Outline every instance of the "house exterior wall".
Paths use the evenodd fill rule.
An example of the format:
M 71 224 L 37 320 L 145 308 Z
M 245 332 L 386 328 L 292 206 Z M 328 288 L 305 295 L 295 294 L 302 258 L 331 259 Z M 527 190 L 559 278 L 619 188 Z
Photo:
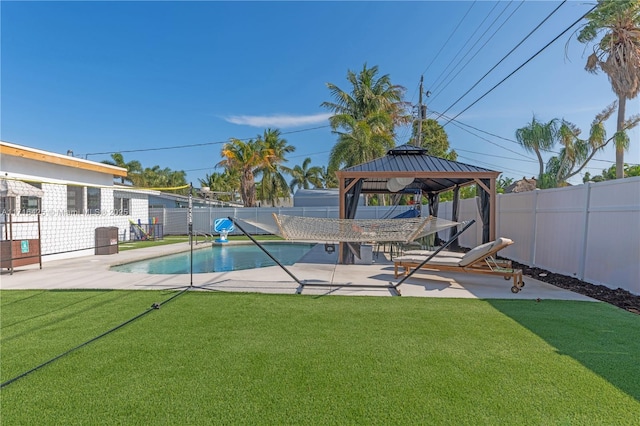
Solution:
M 0 167 L 0 175 L 9 179 L 18 179 L 33 183 L 39 182 L 44 193 L 41 199 L 40 210 L 40 229 L 42 262 L 53 260 L 94 254 L 96 241 L 96 228 L 117 226 L 119 239 L 129 239 L 130 221 L 148 223 L 148 194 L 143 191 L 121 189 L 113 186 L 113 174 L 73 167 L 9 155 L 3 155 Z M 32 239 L 38 237 L 38 214 L 21 214 L 16 212 L 10 216 L 13 223 L 11 230 L 6 223 L 0 224 L 0 233 L 3 239 Z M 83 208 L 76 213 L 68 213 L 67 200 L 67 185 L 82 186 Z M 98 211 L 87 212 L 87 187 L 100 188 L 100 207 Z M 129 199 L 129 212 L 125 215 L 114 208 L 114 196 Z M 8 221 L 8 215 L 2 214 L 0 218 L 4 222 Z M 20 205 L 20 197 L 16 197 L 16 206 Z

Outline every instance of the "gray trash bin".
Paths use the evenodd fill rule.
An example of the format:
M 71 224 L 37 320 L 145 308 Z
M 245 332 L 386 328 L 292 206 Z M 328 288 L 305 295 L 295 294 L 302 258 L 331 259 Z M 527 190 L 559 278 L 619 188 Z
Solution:
M 95 255 L 107 255 L 114 254 L 118 253 L 118 227 L 101 227 L 95 229 Z

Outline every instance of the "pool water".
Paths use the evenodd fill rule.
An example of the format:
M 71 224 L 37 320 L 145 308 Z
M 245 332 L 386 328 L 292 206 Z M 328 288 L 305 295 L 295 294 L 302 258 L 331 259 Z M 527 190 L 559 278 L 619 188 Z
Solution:
M 253 244 L 241 244 L 239 245 L 216 245 L 206 249 L 198 249 L 193 251 L 193 273 L 205 273 L 230 271 L 259 268 L 277 264 L 270 258 L 257 246 Z M 110 269 L 119 272 L 158 274 L 189 274 L 191 264 L 190 251 L 116 266 Z M 311 249 L 316 244 L 290 243 L 261 243 L 261 245 L 283 265 L 291 265 L 295 263 Z

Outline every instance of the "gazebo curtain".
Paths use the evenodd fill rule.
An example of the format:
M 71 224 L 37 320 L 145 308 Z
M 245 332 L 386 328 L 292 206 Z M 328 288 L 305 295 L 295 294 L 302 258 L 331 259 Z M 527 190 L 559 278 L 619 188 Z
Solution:
M 363 184 L 363 179 L 359 179 L 345 194 L 345 198 L 344 202 L 345 208 L 345 219 L 354 219 L 356 215 L 357 207 Z M 342 264 L 350 264 L 354 263 L 354 253 L 360 253 L 360 243 L 342 243 Z M 352 181 L 344 182 L 347 185 Z
M 452 215 L 452 221 L 457 222 L 459 219 L 459 193 L 460 187 L 456 186 L 453 191 Z M 458 248 L 459 246 L 458 238 L 457 238 L 451 242 L 450 247 L 454 249 Z M 450 238 L 454 236 L 458 231 L 458 226 L 453 226 L 450 231 Z
M 477 185 L 479 200 L 480 198 L 480 214 L 483 226 L 482 231 L 482 243 L 486 243 L 490 241 L 490 194 L 486 191 L 479 185 Z M 490 187 L 490 180 L 486 179 L 482 179 L 481 181 L 486 187 Z
M 427 193 L 429 213 L 430 216 L 434 217 L 438 217 L 439 198 L 439 194 L 431 192 Z M 437 232 L 434 238 L 434 245 L 439 245 L 442 241 L 438 236 Z

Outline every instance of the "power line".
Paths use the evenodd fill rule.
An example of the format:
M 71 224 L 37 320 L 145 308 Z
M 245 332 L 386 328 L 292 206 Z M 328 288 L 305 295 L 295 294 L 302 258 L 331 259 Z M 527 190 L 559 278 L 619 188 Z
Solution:
M 434 89 L 434 92 L 438 91 L 438 92 L 433 99 L 435 99 L 442 91 L 448 87 L 451 83 L 482 50 L 493 38 L 511 18 L 516 11 L 523 5 L 524 1 L 522 1 L 517 7 L 497 29 L 493 33 L 473 55 L 457 72 L 452 78 L 449 74 L 449 81 L 439 92 L 438 90 L 440 86 L 444 83 L 444 81 Z M 453 69 L 455 70 L 460 64 L 471 52 L 480 41 L 494 25 L 511 4 L 511 1 L 500 13 L 483 33 L 467 51 L 463 57 L 457 62 Z
M 494 158 L 498 158 L 510 160 L 515 161 L 529 162 L 533 163 L 537 163 L 537 161 L 532 159 L 523 159 L 511 157 L 502 156 L 494 155 L 492 153 L 491 157 Z M 472 154 L 483 155 L 487 155 L 487 153 L 484 153 L 472 151 L 461 149 L 455 149 L 456 152 L 464 152 Z
M 475 130 L 486 134 L 503 140 L 509 142 L 514 143 L 521 146 L 521 145 L 518 141 L 501 136 L 478 128 L 462 122 L 456 119 L 451 119 L 456 123 L 463 126 L 468 127 Z M 600 162 L 610 164 L 612 164 L 616 161 L 592 158 L 588 161 Z M 508 149 L 494 143 L 484 138 L 482 138 L 472 132 L 466 131 L 469 133 L 481 139 L 489 142 L 494 144 L 499 147 L 508 150 Z M 559 155 L 561 152 L 550 150 L 544 149 L 540 150 L 547 153 Z M 449 117 L 443 114 L 442 117 L 448 119 Z M 432 111 L 433 114 L 440 114 L 436 111 Z M 626 163 L 632 165 L 640 165 L 633 163 Z M 610 137 L 609 141 L 613 139 Z
M 485 167 L 489 167 L 493 170 L 497 169 L 501 169 L 504 171 L 508 171 L 514 173 L 521 174 L 523 170 L 518 170 L 507 168 L 479 160 L 467 157 L 461 156 L 459 157 L 468 161 L 475 163 L 483 164 Z
M 471 5 L 454 29 L 445 42 L 428 65 L 421 75 L 424 75 L 429 69 L 433 63 L 438 57 L 443 50 L 449 42 L 469 13 L 476 3 L 478 1 L 476 0 Z
M 450 122 L 453 122 L 453 125 L 468 133 L 472 134 L 474 136 L 500 148 L 513 153 L 520 156 L 530 159 L 530 158 L 523 154 L 500 145 L 488 139 L 478 135 L 472 132 L 471 131 L 460 126 L 458 121 L 454 119 L 451 119 Z M 474 129 L 490 135 L 495 137 L 499 137 L 499 136 L 485 132 L 479 129 L 475 128 Z M 519 145 L 521 145 L 518 142 L 512 141 Z M 508 140 L 508 139 L 500 137 L 502 139 Z M 465 125 L 468 127 L 473 127 L 471 126 Z
M 105 152 L 100 152 L 90 153 L 84 154 L 85 159 L 90 155 L 101 155 L 119 153 L 147 152 L 152 151 L 167 150 L 187 148 L 198 147 L 203 146 L 218 145 L 228 143 L 228 139 L 224 141 L 208 142 L 203 143 L 179 145 L 173 146 L 138 149 L 126 150 L 120 150 Z M 324 125 L 311 128 L 296 130 L 295 131 L 283 132 L 279 133 L 282 135 L 298 133 L 310 131 L 330 127 L 330 125 Z M 247 141 L 252 139 L 255 137 L 249 137 L 247 138 L 243 138 L 237 139 L 243 141 Z
M 532 56 L 499 82 L 468 106 L 443 125 L 443 127 L 463 113 L 469 109 L 483 98 L 494 90 L 517 72 L 532 60 L 536 57 L 543 51 L 556 41 L 590 13 L 598 6 L 596 4 L 588 11 L 575 21 L 568 27 L 557 36 L 549 42 Z
M 469 89 L 444 111 L 441 115 L 446 113 L 462 99 L 481 82 L 498 66 L 508 57 L 521 45 L 536 31 L 554 14 L 558 11 L 560 7 L 566 3 L 566 0 L 565 0 L 558 6 L 546 17 L 531 31 L 515 46 L 498 62 L 488 71 Z
M 504 137 L 478 128 L 462 122 L 458 120 L 453 120 L 455 125 L 462 130 L 475 136 L 481 139 L 497 146 L 508 151 L 516 153 L 512 151 L 485 138 L 480 137 L 474 133 L 462 128 L 459 125 L 463 126 L 468 127 L 482 133 L 501 139 L 508 142 L 514 143 L 521 146 L 520 143 L 515 140 Z M 600 162 L 610 164 L 614 164 L 616 161 L 593 158 L 588 161 Z M 540 150 L 547 153 L 559 155 L 561 152 L 550 150 Z M 430 111 L 434 114 L 440 114 L 436 111 Z M 443 114 L 441 115 L 446 119 L 450 118 Z M 628 163 L 632 165 L 637 165 L 632 163 Z M 522 155 L 520 152 L 518 155 Z M 455 123 L 460 124 L 457 125 Z
M 493 11 L 498 5 L 498 1 L 496 3 L 487 15 L 482 21 L 476 28 L 474 31 L 465 42 L 464 45 L 466 45 L 480 29 L 484 23 L 489 17 Z M 458 51 L 458 52 L 447 66 L 438 76 L 434 81 L 431 86 L 435 86 L 438 82 L 442 76 L 449 68 L 452 63 L 457 59 L 461 52 L 462 51 Z

